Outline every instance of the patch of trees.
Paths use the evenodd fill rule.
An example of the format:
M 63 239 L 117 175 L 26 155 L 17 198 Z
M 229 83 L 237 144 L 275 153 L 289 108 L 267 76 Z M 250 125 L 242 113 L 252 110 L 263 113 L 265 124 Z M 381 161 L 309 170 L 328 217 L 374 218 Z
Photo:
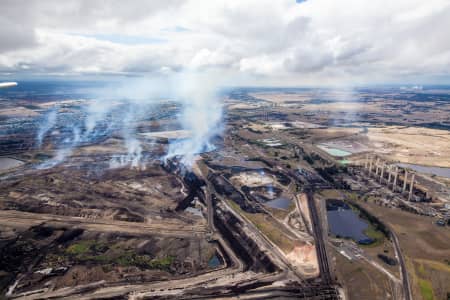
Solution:
M 315 161 L 326 162 L 322 157 L 314 153 L 311 153 L 311 155 L 309 155 L 305 153 L 304 155 L 303 153 L 303 159 L 311 165 L 313 165 Z
M 376 217 L 371 214 L 361 206 L 354 202 L 350 203 L 361 212 L 360 213 L 361 217 L 367 220 L 374 226 L 376 230 L 381 231 L 388 238 L 390 234 L 390 230 Z
M 331 166 L 320 168 L 315 168 L 315 169 L 319 174 L 322 177 L 327 181 L 333 183 L 335 183 L 334 175 L 338 174 L 339 172 L 339 168 L 335 165 L 331 165 Z
M 383 254 L 379 254 L 377 255 L 379 259 L 383 261 L 385 263 L 389 265 L 394 266 L 397 264 L 397 260 L 388 256 L 387 256 Z
M 314 161 L 311 156 L 310 156 L 306 154 L 303 156 L 303 159 L 307 162 L 309 163 L 307 164 L 313 165 L 314 163 Z

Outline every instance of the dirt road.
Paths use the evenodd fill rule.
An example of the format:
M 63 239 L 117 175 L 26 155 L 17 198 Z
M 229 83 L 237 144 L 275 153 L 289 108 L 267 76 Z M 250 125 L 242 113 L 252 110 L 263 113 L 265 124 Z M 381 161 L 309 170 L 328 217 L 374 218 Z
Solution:
M 121 232 L 137 234 L 155 234 L 177 236 L 186 236 L 191 237 L 194 235 L 202 235 L 207 233 L 208 231 L 205 225 L 200 225 L 186 226 L 186 224 L 179 223 L 179 224 L 155 220 L 150 223 L 131 222 L 119 221 L 107 219 L 93 219 L 80 217 L 66 216 L 47 214 L 33 213 L 11 210 L 0 210 L 0 225 L 21 228 L 26 228 L 44 223 L 51 225 L 58 226 L 78 227 L 93 231 L 108 232 Z

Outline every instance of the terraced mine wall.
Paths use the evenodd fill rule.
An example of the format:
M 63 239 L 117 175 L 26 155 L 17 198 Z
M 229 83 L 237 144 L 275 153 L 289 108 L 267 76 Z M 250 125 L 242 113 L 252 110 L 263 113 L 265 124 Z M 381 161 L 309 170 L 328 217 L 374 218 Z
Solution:
M 188 194 L 183 200 L 179 202 L 175 210 L 180 211 L 185 210 L 191 203 L 196 196 L 206 205 L 205 196 L 200 187 L 205 186 L 205 182 L 201 179 L 196 176 L 193 172 L 188 170 L 188 169 L 175 159 L 168 159 L 167 161 L 161 164 L 162 168 L 169 173 L 174 173 L 178 175 L 182 179 L 183 183 L 188 190 Z
M 243 226 L 239 220 L 231 213 L 218 207 L 216 209 L 216 216 L 214 219 L 214 224 L 221 234 L 228 242 L 233 249 L 234 253 L 238 256 L 245 265 L 245 270 L 251 270 L 257 272 L 262 272 L 271 273 L 280 271 L 279 269 L 270 259 L 258 246 L 252 239 L 247 236 L 243 230 Z

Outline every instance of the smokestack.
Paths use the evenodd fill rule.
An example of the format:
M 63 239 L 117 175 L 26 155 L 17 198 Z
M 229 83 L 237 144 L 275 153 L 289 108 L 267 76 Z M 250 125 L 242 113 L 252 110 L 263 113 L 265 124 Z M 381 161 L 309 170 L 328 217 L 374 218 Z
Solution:
M 380 182 L 381 183 L 382 183 L 384 172 L 384 170 L 385 166 L 384 161 L 381 166 Z
M 391 182 L 392 170 L 392 165 L 389 165 L 388 168 L 388 188 L 390 183 Z
M 404 179 L 402 192 L 404 193 L 406 191 L 407 181 L 408 173 L 406 169 L 405 170 L 405 174 Z
M 398 166 L 396 166 L 394 175 L 394 179 L 392 189 L 395 192 L 397 190 L 397 186 L 398 170 Z
M 413 172 L 410 185 L 410 189 L 408 199 L 408 201 L 411 201 L 413 190 L 415 175 Z

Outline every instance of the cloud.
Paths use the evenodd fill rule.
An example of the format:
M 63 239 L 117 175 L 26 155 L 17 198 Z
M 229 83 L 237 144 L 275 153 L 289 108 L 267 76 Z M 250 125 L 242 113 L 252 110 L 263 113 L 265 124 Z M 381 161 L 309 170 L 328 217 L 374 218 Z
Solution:
M 145 1 L 112 1 L 107 4 L 101 0 L 83 1 L 68 0 L 63 3 L 55 0 L 31 1 L 3 1 L 0 17 L 0 72 L 20 76 L 24 74 L 117 74 L 127 75 L 162 74 L 196 68 L 219 68 L 232 77 L 246 80 L 235 84 L 261 84 L 284 85 L 319 84 L 326 82 L 420 81 L 432 82 L 438 79 L 449 82 L 450 74 L 450 36 L 445 28 L 450 28 L 450 3 L 445 0 L 420 1 L 416 0 L 378 1 L 344 0 L 312 0 L 301 3 L 292 0 L 206 1 L 195 0 Z
M 33 46 L 36 44 L 36 39 L 34 29 L 34 18 L 32 13 L 33 5 L 25 6 L 18 1 L 6 0 L 0 4 L 1 13 L 0 16 L 0 53 L 11 51 Z

